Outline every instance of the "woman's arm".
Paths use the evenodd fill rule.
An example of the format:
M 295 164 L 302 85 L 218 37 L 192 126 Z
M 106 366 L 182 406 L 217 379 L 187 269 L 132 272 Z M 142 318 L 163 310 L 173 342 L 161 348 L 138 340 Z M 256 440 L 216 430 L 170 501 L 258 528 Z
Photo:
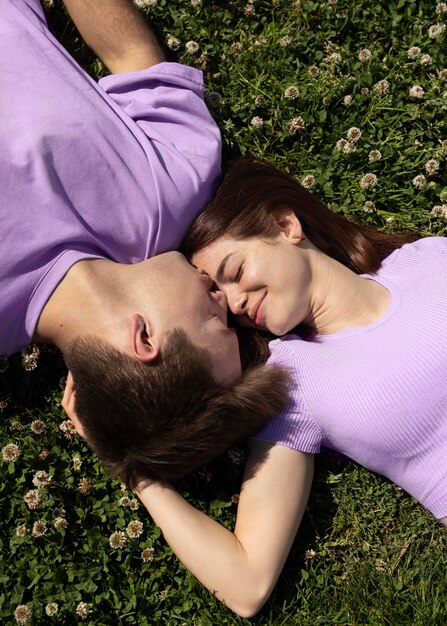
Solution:
M 174 552 L 189 570 L 211 591 L 231 609 L 243 617 L 250 617 L 257 613 L 269 596 L 279 576 L 297 531 L 307 502 L 313 475 L 313 456 L 278 445 L 255 441 L 252 446 L 242 486 L 234 534 L 186 502 L 171 486 L 155 483 L 141 489 L 138 494 Z

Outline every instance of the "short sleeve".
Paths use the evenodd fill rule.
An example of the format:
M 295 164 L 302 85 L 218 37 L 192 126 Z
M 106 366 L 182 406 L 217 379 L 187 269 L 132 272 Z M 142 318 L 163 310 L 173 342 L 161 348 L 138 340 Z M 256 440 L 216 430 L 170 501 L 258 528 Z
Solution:
M 202 72 L 194 68 L 182 64 L 163 62 L 144 70 L 123 74 L 113 74 L 100 79 L 99 85 L 120 108 L 127 115 L 137 124 L 156 149 L 162 161 L 167 150 L 171 158 L 173 151 L 187 159 L 197 172 L 199 180 L 206 180 L 216 177 L 220 170 L 221 148 L 221 139 L 219 130 L 204 101 Z
M 320 452 L 323 434 L 319 426 L 310 415 L 300 391 L 300 378 L 299 371 L 291 350 L 280 339 L 271 342 L 270 347 L 272 352 L 268 363 L 274 365 L 287 368 L 292 377 L 292 383 L 289 402 L 284 412 L 272 419 L 255 435 L 254 439 L 282 445 L 303 452 L 316 454 Z

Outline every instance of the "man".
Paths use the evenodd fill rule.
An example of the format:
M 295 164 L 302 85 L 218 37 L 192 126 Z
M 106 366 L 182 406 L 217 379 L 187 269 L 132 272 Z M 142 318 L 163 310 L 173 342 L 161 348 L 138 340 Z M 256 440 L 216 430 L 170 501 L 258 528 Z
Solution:
M 215 189 L 220 163 L 220 134 L 203 102 L 202 74 L 194 68 L 165 62 L 163 54 L 148 25 L 130 0 L 65 0 L 66 7 L 86 42 L 113 73 L 96 83 L 85 74 L 50 33 L 38 0 L 3 0 L 0 21 L 0 168 L 2 244 L 0 248 L 0 354 L 11 354 L 31 341 L 53 343 L 62 350 L 75 382 L 78 429 L 107 465 L 129 482 L 144 475 L 171 479 L 218 455 L 208 422 L 215 420 L 222 432 L 221 452 L 236 439 L 249 433 L 246 427 L 229 428 L 225 418 L 233 405 L 244 406 L 253 417 L 252 429 L 266 418 L 252 406 L 241 380 L 237 337 L 227 326 L 225 295 L 212 290 L 211 280 L 188 264 L 180 254 L 166 251 L 176 249 L 191 222 Z M 267 410 L 271 416 L 278 407 L 278 402 Z

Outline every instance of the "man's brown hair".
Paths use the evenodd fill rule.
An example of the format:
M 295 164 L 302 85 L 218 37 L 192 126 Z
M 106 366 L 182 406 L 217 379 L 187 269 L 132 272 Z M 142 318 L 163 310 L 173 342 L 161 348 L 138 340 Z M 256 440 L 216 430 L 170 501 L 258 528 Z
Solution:
M 284 409 L 288 398 L 288 374 L 281 369 L 264 365 L 258 366 L 244 373 L 233 383 L 224 385 L 217 383 L 211 375 L 211 359 L 208 351 L 193 344 L 182 330 L 176 329 L 171 332 L 160 356 L 152 365 L 144 364 L 94 337 L 86 336 L 75 340 L 64 355 L 67 365 L 72 373 L 76 391 L 75 410 L 84 430 L 87 442 L 111 473 L 118 476 L 132 489 L 143 479 L 170 481 L 178 479 L 217 457 L 230 447 L 253 434 L 268 420 Z

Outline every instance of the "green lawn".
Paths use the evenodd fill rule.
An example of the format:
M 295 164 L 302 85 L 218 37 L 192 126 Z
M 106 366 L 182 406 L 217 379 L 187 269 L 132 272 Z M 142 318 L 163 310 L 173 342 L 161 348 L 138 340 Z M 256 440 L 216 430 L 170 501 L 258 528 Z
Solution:
M 13 442 L 21 451 L 15 463 L 0 459 L 0 582 L 0 623 L 15 625 L 14 610 L 23 604 L 33 608 L 32 624 L 150 625 L 193 626 L 252 623 L 260 626 L 375 625 L 444 626 L 447 622 L 447 532 L 415 502 L 390 483 L 338 457 L 323 454 L 318 460 L 316 478 L 304 521 L 277 587 L 266 607 L 251 621 L 237 618 L 203 589 L 175 558 L 143 508 L 116 481 L 110 482 L 83 442 L 58 427 L 65 418 L 59 406 L 64 368 L 56 352 L 42 349 L 39 359 L 24 362 L 36 368 L 26 372 L 20 354 L 0 364 L 0 449 Z M 210 106 L 223 132 L 225 161 L 246 152 L 267 157 L 297 176 L 336 211 L 384 229 L 416 229 L 426 235 L 447 233 L 447 31 L 447 5 L 427 1 L 405 0 L 372 3 L 365 0 L 311 1 L 259 0 L 246 4 L 238 0 L 159 0 L 143 9 L 171 50 L 172 58 L 205 69 Z M 231 497 L 238 493 L 242 468 L 238 455 L 230 454 L 181 483 L 181 491 L 199 507 L 231 528 L 237 508 Z M 59 5 L 48 12 L 58 35 L 92 75 L 100 76 L 104 68 L 83 46 Z M 39 489 L 40 506 L 31 509 L 23 498 L 32 489 Z

